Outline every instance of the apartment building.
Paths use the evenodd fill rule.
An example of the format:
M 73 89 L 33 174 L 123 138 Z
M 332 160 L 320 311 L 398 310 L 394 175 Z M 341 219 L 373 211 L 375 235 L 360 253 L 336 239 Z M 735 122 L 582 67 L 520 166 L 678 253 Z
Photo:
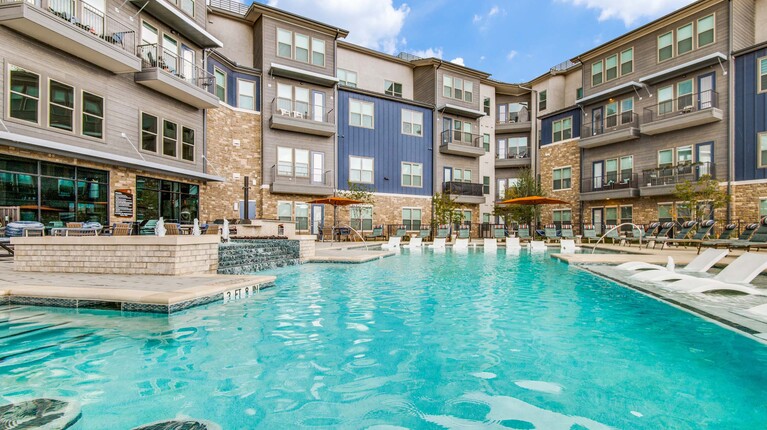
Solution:
M 190 222 L 205 210 L 203 201 L 205 184 L 223 179 L 208 171 L 204 162 L 205 132 L 204 110 L 217 108 L 219 100 L 206 89 L 214 81 L 203 67 L 206 49 L 222 46 L 206 29 L 207 17 L 205 2 L 190 0 L 169 1 L 1 0 L 0 5 L 0 56 L 3 68 L 0 77 L 3 99 L 0 105 L 0 206 L 20 207 L 21 219 L 41 221 L 53 227 L 69 221 L 95 221 L 105 224 L 122 221 L 140 221 L 162 217 L 180 222 Z

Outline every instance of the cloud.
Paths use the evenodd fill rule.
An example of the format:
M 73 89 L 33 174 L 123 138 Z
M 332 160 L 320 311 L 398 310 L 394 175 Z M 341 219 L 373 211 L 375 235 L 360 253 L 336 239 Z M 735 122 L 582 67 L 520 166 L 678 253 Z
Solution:
M 510 61 L 514 59 L 518 54 L 519 53 L 515 50 L 512 50 L 507 54 L 506 58 Z
M 500 10 L 498 6 L 493 6 L 488 13 L 488 17 L 494 16 L 494 15 L 498 14 Z
M 571 4 L 575 6 L 584 7 L 598 10 L 600 14 L 598 19 L 600 22 L 612 19 L 621 19 L 628 28 L 638 20 L 642 18 L 647 18 L 652 19 L 691 3 L 696 0 L 644 0 L 640 1 L 636 0 L 558 0 L 561 2 Z
M 491 18 L 502 15 L 506 15 L 505 10 L 501 9 L 496 5 L 493 5 L 490 9 L 486 14 L 474 14 L 472 19 L 472 23 L 479 26 L 479 31 L 485 31 L 489 29 Z
M 464 60 L 462 57 L 458 57 L 451 60 L 450 61 L 450 62 L 461 66 L 465 66 Z
M 483 61 L 487 58 L 483 55 L 481 56 L 480 57 L 480 61 Z
M 268 0 L 267 5 L 277 7 L 322 22 L 343 28 L 349 31 L 348 41 L 362 46 L 392 54 L 396 54 L 399 48 L 399 36 L 410 9 L 407 3 L 395 8 L 392 0 L 356 0 L 351 2 L 346 0 L 326 0 L 319 2 L 308 0 Z
M 418 50 L 410 51 L 410 53 L 418 57 L 423 58 L 436 58 L 441 59 L 443 56 L 443 48 L 429 48 L 424 50 Z

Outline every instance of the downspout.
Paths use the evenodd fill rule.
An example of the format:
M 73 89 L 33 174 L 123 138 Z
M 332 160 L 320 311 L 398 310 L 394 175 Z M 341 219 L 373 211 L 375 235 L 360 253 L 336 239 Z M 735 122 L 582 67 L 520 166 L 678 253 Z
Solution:
M 728 1 L 728 18 L 729 22 L 728 31 L 728 67 L 729 71 L 728 75 L 728 96 L 726 101 L 728 105 L 728 116 L 727 139 L 728 148 L 727 153 L 727 164 L 728 168 L 727 181 L 727 194 L 729 198 L 727 203 L 726 218 L 728 223 L 732 223 L 732 186 L 734 167 L 734 161 L 732 155 L 735 151 L 733 128 L 734 130 L 734 107 L 732 105 L 734 90 L 733 67 L 732 69 L 733 60 L 732 56 L 733 48 L 733 26 L 734 24 L 732 0 Z
M 437 72 L 443 63 L 441 59 L 435 71 L 434 90 L 433 125 L 432 154 L 432 164 L 431 168 L 432 172 L 432 176 L 433 190 L 431 202 L 432 224 L 434 223 L 435 215 L 434 194 L 435 196 L 438 185 L 436 172 L 437 156 L 437 151 L 435 151 L 435 139 L 440 139 L 441 137 L 438 131 L 437 124 L 437 117 L 436 100 L 438 93 L 439 86 L 438 88 Z

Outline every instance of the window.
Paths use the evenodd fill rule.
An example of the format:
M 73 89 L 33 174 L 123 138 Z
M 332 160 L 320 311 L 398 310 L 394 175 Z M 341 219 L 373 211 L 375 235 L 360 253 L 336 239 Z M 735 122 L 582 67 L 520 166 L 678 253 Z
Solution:
M 412 111 L 413 110 L 401 109 L 402 120 L 401 129 L 403 134 L 416 136 L 421 137 L 423 134 L 423 116 L 422 112 Z
M 401 183 L 403 187 L 422 187 L 423 177 L 423 167 L 421 163 L 401 162 Z
M 167 120 L 163 120 L 163 154 L 168 156 L 175 157 L 177 156 L 177 152 L 178 128 L 177 124 Z
M 350 107 L 350 125 L 359 127 L 370 128 L 374 128 L 374 107 L 373 103 L 359 101 L 354 99 L 349 99 Z
M 141 144 L 143 150 L 151 152 L 157 152 L 158 124 L 158 118 L 152 115 L 142 113 L 142 121 Z
M 625 75 L 633 72 L 633 47 L 621 52 L 620 58 L 621 68 L 621 75 Z
M 352 228 L 363 231 L 366 230 L 373 230 L 373 206 L 355 206 L 350 207 L 350 223 Z
M 625 156 L 620 158 L 620 179 L 619 177 L 621 183 L 625 184 L 630 182 L 632 178 L 633 168 L 633 156 Z
M 310 39 L 308 36 L 295 33 L 294 39 L 295 45 L 295 60 L 306 63 L 309 63 Z
M 552 219 L 553 223 L 558 229 L 562 229 L 562 225 L 571 225 L 572 214 L 571 210 L 554 210 L 552 214 L 553 218 Z
M 363 183 L 372 184 L 374 175 L 374 159 L 362 157 L 350 156 L 350 166 L 349 181 L 355 183 Z
M 709 16 L 702 18 L 697 21 L 697 29 L 698 47 L 702 47 L 714 42 L 714 28 L 715 24 L 714 19 L 714 15 L 709 15 Z
M 571 167 L 564 167 L 564 168 L 553 169 L 553 189 L 556 190 L 571 189 Z
M 483 135 L 483 147 L 486 153 L 490 151 L 490 135 L 486 133 L 484 134 Z
M 680 55 L 689 52 L 693 49 L 693 24 L 691 23 L 677 29 L 677 55 Z
M 186 127 L 182 127 L 182 151 L 181 155 L 183 160 L 191 161 L 195 161 L 195 132 L 193 129 Z
M 633 120 L 633 97 L 625 99 L 620 102 L 621 116 L 621 123 L 624 124 L 631 123 Z
M 452 98 L 468 102 L 472 102 L 473 98 L 473 83 L 469 81 L 465 81 L 460 78 L 455 78 L 445 75 L 443 77 L 443 97 Z
M 469 122 L 464 122 L 457 120 L 453 120 L 453 140 L 461 142 L 472 143 L 472 124 Z
M 603 64 L 601 60 L 592 64 L 591 72 L 592 80 L 592 86 L 597 86 L 603 82 Z
M 546 110 L 547 106 L 547 92 L 548 91 L 544 90 L 539 93 L 539 111 L 541 111 Z
M 658 221 L 662 223 L 669 222 L 673 221 L 673 214 L 672 216 L 673 208 L 673 203 L 661 203 L 657 205 L 658 211 Z
M 576 100 L 579 100 L 583 98 L 583 87 L 579 87 L 576 91 Z
M 226 102 L 226 73 L 216 68 L 214 68 L 215 84 L 215 93 L 219 100 Z
M 255 82 L 251 81 L 244 80 L 238 79 L 238 107 L 242 109 L 255 110 Z
M 606 185 L 611 186 L 617 183 L 618 175 L 618 159 L 609 159 L 605 161 L 605 177 Z
M 763 92 L 767 91 L 767 57 L 758 59 L 758 69 L 757 73 L 758 77 L 758 84 L 759 92 Z
M 277 149 L 277 156 L 278 160 L 277 165 L 277 175 L 284 176 L 293 176 L 293 151 L 291 148 L 279 147 Z
M 767 132 L 762 132 L 764 133 L 759 133 L 758 138 L 758 152 L 757 157 L 758 163 L 758 167 L 763 168 L 767 167 Z
M 483 194 L 487 195 L 490 194 L 490 177 L 488 176 L 483 176 Z
M 767 216 L 767 199 L 763 198 L 761 200 L 760 198 L 759 214 L 759 218 L 760 220 Z
M 605 226 L 616 226 L 618 223 L 618 207 L 605 207 Z
M 292 58 L 293 45 L 292 38 L 292 32 L 285 30 L 281 29 L 277 29 L 277 36 L 278 46 L 277 55 L 281 57 Z
M 312 64 L 318 66 L 325 67 L 325 41 L 323 40 L 312 38 Z
M 158 30 L 153 26 L 146 22 L 142 21 L 141 38 L 141 45 L 151 45 L 159 43 L 158 34 Z M 151 51 L 147 51 L 148 54 Z
M 402 208 L 402 223 L 406 228 L 408 230 L 419 230 L 421 226 L 421 220 L 422 212 L 420 208 Z
M 339 81 L 339 85 L 355 88 L 357 87 L 357 73 L 355 72 L 342 69 L 338 69 L 337 73 Z
M 677 109 L 684 112 L 688 111 L 693 109 L 693 80 L 688 80 L 677 83 Z
M 553 142 L 556 142 L 572 138 L 572 117 L 569 117 L 553 122 L 552 129 L 553 134 L 552 139 Z
M 673 149 L 668 149 L 664 150 L 660 150 L 658 153 L 658 168 L 664 168 L 673 166 Z
M 277 214 L 278 220 L 283 221 L 292 221 L 292 202 L 278 202 L 277 209 Z
M 491 214 L 489 213 L 483 213 L 482 218 L 482 222 L 485 224 L 489 224 L 491 220 Z
M 658 89 L 658 115 L 662 115 L 667 114 L 673 111 L 673 86 L 669 86 Z
M 52 80 L 49 83 L 49 126 L 60 130 L 73 131 L 74 127 L 74 87 Z
M 693 151 L 691 146 L 685 146 L 677 148 L 677 164 L 679 165 L 688 164 L 692 163 Z
M 673 55 L 673 32 L 669 32 L 658 37 L 658 61 L 661 62 L 670 59 Z
M 615 127 L 618 123 L 618 102 L 614 102 L 606 105 L 605 108 L 605 126 L 609 128 L 610 127 Z
M 19 67 L 10 65 L 10 102 L 9 117 L 18 119 L 35 123 L 39 122 L 39 116 L 40 76 Z
M 512 138 L 505 138 L 497 139 L 497 155 L 499 159 L 516 159 L 529 157 L 529 150 L 527 141 L 527 137 L 516 137 Z
M 616 79 L 618 76 L 618 55 L 613 55 L 605 58 L 605 80 L 610 81 Z
M 385 80 L 385 94 L 388 95 L 398 97 L 402 97 L 402 84 L 400 83 Z
M 500 199 L 505 199 L 507 187 L 507 179 L 498 179 L 497 190 L 497 198 Z
M 296 230 L 309 230 L 309 205 L 305 203 L 295 203 L 295 210 Z
M 489 97 L 485 97 L 483 101 L 483 110 L 485 114 L 489 116 L 490 115 L 491 107 L 491 100 Z
M 82 134 L 86 136 L 102 139 L 103 138 L 104 118 L 104 99 L 96 95 L 86 92 L 82 92 Z

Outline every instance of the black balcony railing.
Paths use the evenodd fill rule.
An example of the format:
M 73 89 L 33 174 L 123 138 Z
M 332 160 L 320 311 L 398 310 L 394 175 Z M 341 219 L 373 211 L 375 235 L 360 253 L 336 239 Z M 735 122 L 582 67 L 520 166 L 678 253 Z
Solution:
M 25 2 L 36 7 L 45 12 L 49 13 L 90 34 L 114 45 L 130 53 L 135 55 L 135 31 L 108 16 L 103 12 L 83 1 L 77 0 L 0 0 L 0 4 L 16 4 Z
M 322 105 L 312 105 L 307 102 L 293 100 L 286 98 L 277 98 L 272 101 L 273 114 L 276 115 L 286 116 L 298 119 L 332 124 L 334 121 L 333 109 L 327 109 Z
M 702 176 L 709 175 L 716 179 L 715 164 L 706 162 L 707 163 L 685 163 L 674 166 L 666 166 L 653 169 L 643 170 L 641 186 L 649 186 L 672 185 L 683 183 L 686 181 L 697 181 Z
M 679 96 L 677 98 L 660 101 L 655 105 L 644 109 L 644 114 L 643 123 L 647 123 L 690 113 L 718 107 L 718 93 L 711 90 L 696 93 L 692 93 Z
M 455 130 L 446 130 L 441 133 L 441 144 L 445 145 L 449 143 L 454 143 L 461 144 L 474 147 L 480 147 L 482 144 L 482 136 L 466 132 Z
M 499 112 L 497 119 L 497 124 L 502 124 L 529 123 L 531 121 L 529 112 L 527 107 L 522 107 L 519 111 L 513 112 Z
M 507 151 L 500 151 L 496 156 L 497 159 L 502 160 L 525 159 L 530 159 L 530 147 L 512 147 L 505 150 Z
M 581 193 L 598 192 L 634 188 L 638 187 L 638 173 L 626 173 L 617 172 L 613 173 L 609 173 L 600 177 L 581 178 Z
M 192 62 L 185 59 L 178 53 L 165 48 L 157 44 L 146 44 L 138 46 L 139 55 L 142 60 L 142 64 L 144 68 L 159 68 L 187 82 L 191 85 L 195 86 L 207 91 L 208 87 L 214 83 L 214 76 Z
M 278 164 L 271 166 L 271 172 L 272 184 L 277 183 L 292 183 L 299 182 L 307 185 L 326 186 L 331 184 L 330 174 L 331 170 L 312 169 L 308 163 L 277 162 Z
M 453 195 L 468 196 L 483 196 L 483 184 L 464 182 L 459 182 L 454 181 L 450 182 L 443 182 L 443 192 L 447 194 Z
M 620 114 L 610 116 L 605 118 L 600 122 L 594 122 L 590 124 L 585 124 L 582 128 L 582 138 L 586 138 L 600 135 L 632 127 L 639 127 L 639 115 L 633 112 L 625 112 Z

